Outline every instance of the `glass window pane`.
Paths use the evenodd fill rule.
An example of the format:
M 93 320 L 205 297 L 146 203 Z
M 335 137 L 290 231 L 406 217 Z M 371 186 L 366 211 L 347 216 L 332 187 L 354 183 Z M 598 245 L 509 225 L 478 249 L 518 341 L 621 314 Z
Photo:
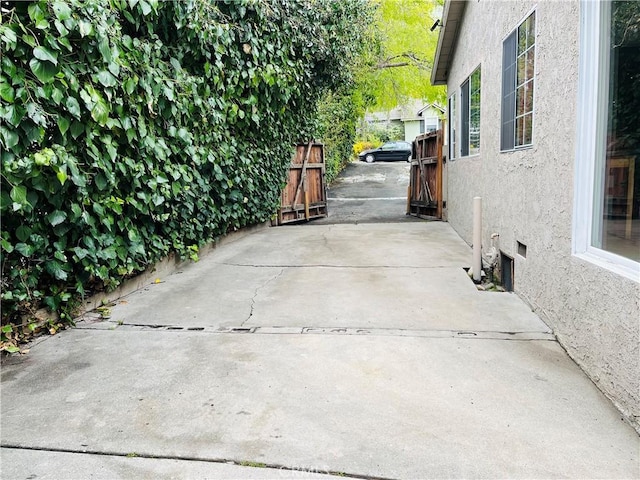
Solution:
M 530 49 L 526 54 L 526 80 L 531 80 L 534 76 L 534 67 L 535 55 L 535 51 L 534 49 Z
M 469 153 L 470 155 L 478 153 L 480 140 L 480 113 L 481 91 L 481 74 L 480 67 L 473 72 L 471 76 L 470 83 L 471 88 L 470 97 L 469 142 Z
M 520 85 L 526 81 L 526 55 L 523 55 L 517 58 L 517 72 L 516 85 Z
M 469 78 L 461 85 L 460 94 L 461 99 L 460 104 L 461 131 L 460 138 L 460 156 L 465 156 L 469 155 L 469 131 L 470 105 Z
M 516 97 L 516 116 L 525 113 L 525 89 L 524 85 L 520 87 L 516 90 L 517 99 Z
M 524 117 L 518 117 L 516 120 L 516 131 L 515 146 L 519 146 L 524 144 Z
M 532 133 L 534 84 L 535 62 L 535 11 L 507 38 L 514 38 L 515 48 L 511 52 L 512 57 L 516 64 L 511 78 L 515 77 L 515 97 L 506 95 L 505 82 L 505 59 L 507 40 L 503 49 L 503 112 L 501 136 L 501 149 L 509 148 L 526 145 L 531 145 Z M 510 123 L 515 139 L 514 144 L 509 146 L 504 140 L 506 128 Z M 511 101 L 512 117 L 505 121 L 505 112 L 507 99 Z M 528 115 L 528 119 L 523 119 L 523 115 Z
M 527 47 L 527 43 L 526 30 L 522 24 L 518 29 L 518 42 L 517 55 L 521 54 L 525 51 Z
M 533 119 L 533 115 L 534 114 L 530 113 L 525 116 L 525 124 L 523 138 L 523 144 L 528 145 L 532 144 L 532 139 Z
M 527 46 L 529 47 L 535 44 L 535 12 L 533 12 L 528 18 L 526 22 L 527 36 Z
M 476 70 L 472 76 L 472 89 L 475 91 L 479 92 L 480 88 L 480 70 Z
M 640 15 L 640 2 L 613 1 L 612 6 L 609 95 L 606 156 L 601 163 L 596 176 L 601 187 L 594 189 L 600 197 L 595 199 L 600 208 L 594 209 L 593 245 L 608 251 L 636 261 L 640 261 L 640 98 L 637 92 L 640 79 L 640 29 L 634 28 Z
M 532 81 L 525 83 L 525 95 L 524 108 L 523 113 L 528 113 L 533 111 L 533 89 L 534 85 Z

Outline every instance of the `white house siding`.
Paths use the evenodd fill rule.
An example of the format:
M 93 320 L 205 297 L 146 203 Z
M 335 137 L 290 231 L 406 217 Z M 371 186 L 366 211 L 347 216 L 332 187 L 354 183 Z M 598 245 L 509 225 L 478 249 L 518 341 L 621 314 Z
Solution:
M 448 76 L 448 96 L 454 93 L 477 66 L 481 64 L 481 126 L 480 155 L 448 161 L 447 217 L 449 222 L 469 244 L 472 240 L 472 200 L 475 195 L 483 197 L 483 245 L 488 246 L 491 233 L 499 233 L 499 248 L 515 260 L 515 290 L 552 328 L 567 351 L 640 432 L 640 284 L 575 257 L 571 252 L 574 167 L 575 162 L 580 6 L 578 1 L 497 1 L 467 2 L 453 61 Z M 536 59 L 533 148 L 500 154 L 500 138 L 502 41 L 536 8 Z M 517 241 L 527 245 L 526 259 L 517 254 Z
M 404 126 L 405 136 L 404 140 L 412 143 L 416 136 L 420 135 L 420 120 L 408 120 L 404 122 Z

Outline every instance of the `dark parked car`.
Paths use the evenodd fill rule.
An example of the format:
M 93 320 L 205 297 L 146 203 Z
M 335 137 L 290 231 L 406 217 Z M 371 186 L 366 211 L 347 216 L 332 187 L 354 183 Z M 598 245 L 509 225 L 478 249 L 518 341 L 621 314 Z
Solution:
M 360 161 L 366 161 L 368 164 L 376 161 L 393 161 L 395 160 L 410 161 L 412 152 L 412 148 L 410 142 L 398 141 L 393 142 L 387 142 L 375 149 L 366 150 L 360 153 L 358 157 Z

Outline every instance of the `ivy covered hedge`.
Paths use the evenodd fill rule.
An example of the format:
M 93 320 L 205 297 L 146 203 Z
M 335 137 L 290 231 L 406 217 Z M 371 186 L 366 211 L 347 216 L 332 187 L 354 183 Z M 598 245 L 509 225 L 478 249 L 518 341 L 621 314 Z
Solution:
M 357 121 L 364 115 L 365 105 L 360 97 L 359 92 L 355 90 L 350 92 L 332 92 L 324 96 L 318 104 L 318 111 L 317 115 L 318 121 L 317 136 L 321 138 L 325 146 L 326 179 L 328 184 L 334 180 L 347 164 L 354 159 L 353 146 L 356 139 Z
M 76 298 L 96 288 L 110 288 L 171 252 L 195 258 L 199 246 L 231 230 L 268 219 L 275 211 L 291 154 L 291 143 L 313 136 L 317 100 L 328 91 L 342 88 L 351 81 L 349 65 L 358 54 L 370 6 L 366 0 L 245 0 L 241 1 L 185 0 L 170 3 L 150 0 L 59 0 L 32 2 L 2 2 L 0 98 L 0 145 L 2 149 L 1 210 L 2 322 L 15 321 L 44 303 L 57 312 L 65 312 Z

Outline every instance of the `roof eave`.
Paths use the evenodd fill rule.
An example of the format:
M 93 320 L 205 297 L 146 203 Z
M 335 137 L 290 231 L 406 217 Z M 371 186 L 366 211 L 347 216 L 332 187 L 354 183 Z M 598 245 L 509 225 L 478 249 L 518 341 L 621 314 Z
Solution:
M 466 0 L 447 0 L 444 7 L 441 30 L 440 31 L 434 61 L 434 65 L 431 74 L 431 81 L 432 85 L 445 85 L 447 82 L 448 75 L 455 48 L 460 26 L 466 5 Z
M 421 116 L 423 112 L 429 109 L 436 109 L 443 113 L 445 112 L 445 109 L 437 104 L 438 103 L 432 103 L 427 105 L 420 109 L 417 113 L 418 116 Z

